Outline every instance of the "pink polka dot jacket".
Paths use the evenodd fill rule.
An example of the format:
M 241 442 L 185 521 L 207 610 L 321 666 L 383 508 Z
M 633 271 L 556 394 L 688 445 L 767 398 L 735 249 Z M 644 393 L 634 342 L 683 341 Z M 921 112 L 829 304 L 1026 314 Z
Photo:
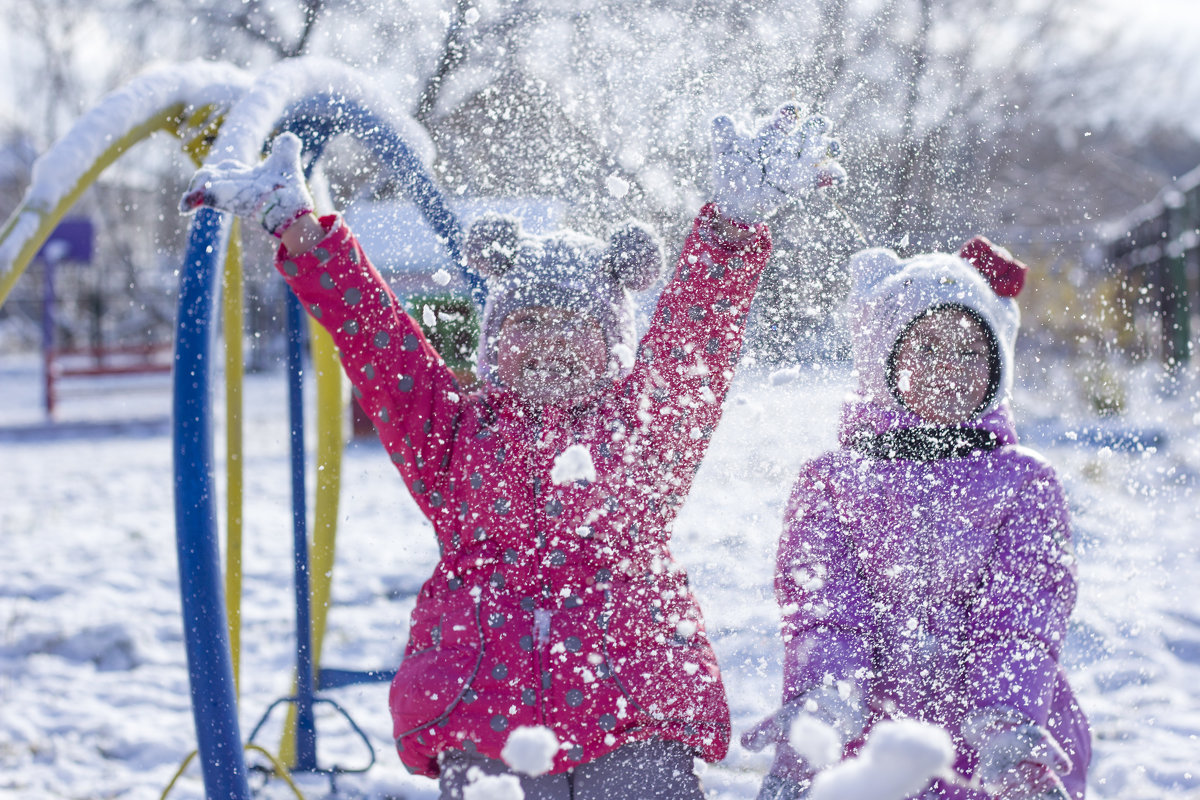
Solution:
M 276 264 L 311 315 L 332 333 L 358 397 L 415 500 L 433 524 L 442 556 L 412 611 L 409 642 L 389 695 L 396 746 L 403 763 L 414 773 L 437 776 L 439 752 L 457 748 L 499 759 L 508 734 L 520 726 L 546 725 L 561 741 L 553 771 L 561 772 L 633 741 L 657 738 L 682 741 L 710 762 L 725 756 L 730 730 L 728 706 L 717 663 L 685 572 L 669 551 L 670 531 L 718 420 L 740 348 L 747 311 L 771 246 L 765 225 L 744 246 L 725 243 L 712 229 L 716 209 L 707 205 L 697 217 L 674 272 L 664 289 L 631 371 L 581 407 L 530 407 L 496 384 L 466 394 L 365 256 L 349 229 L 334 216 L 321 220 L 330 233 L 313 251 L 290 258 L 282 249 Z M 550 477 L 557 457 L 573 444 L 588 448 L 597 478 L 556 485 Z
M 970 777 L 979 756 L 961 738 L 961 725 L 971 714 L 993 708 L 1013 708 L 1050 731 L 1074 764 L 1064 781 L 1072 798 L 1082 797 L 1091 750 L 1089 728 L 1059 660 L 1076 595 L 1075 566 L 1066 498 L 1051 466 L 1032 450 L 1019 446 L 1007 404 L 971 424 L 995 437 L 996 447 L 965 456 L 926 460 L 864 455 L 855 441 L 921 425 L 916 414 L 863 402 L 846 404 L 840 432 L 842 447 L 805 465 L 791 495 L 777 559 L 776 595 L 783 611 L 785 702 L 824 682 L 849 681 L 861 688 L 871 719 L 912 717 L 947 728 L 957 744 L 957 771 Z M 989 795 L 938 782 L 930 796 L 960 800 L 985 800 Z

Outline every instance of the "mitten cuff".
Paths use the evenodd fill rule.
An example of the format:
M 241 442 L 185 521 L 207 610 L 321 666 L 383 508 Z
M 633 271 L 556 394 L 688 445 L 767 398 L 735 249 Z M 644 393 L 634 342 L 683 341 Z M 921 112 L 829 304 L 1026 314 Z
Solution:
M 311 252 L 316 253 L 323 249 L 327 254 L 336 250 L 341 246 L 341 241 L 349 237 L 351 232 L 345 224 L 340 214 L 330 214 L 319 217 L 318 221 L 325 232 L 325 236 L 314 247 Z M 284 245 L 280 244 L 276 252 L 276 266 L 278 267 L 289 261 L 297 262 L 301 260 L 289 253 Z M 322 263 L 318 257 L 313 263 L 317 264 Z M 292 272 L 286 272 L 285 275 L 292 275 Z
M 705 243 L 729 252 L 741 253 L 751 249 L 762 250 L 769 238 L 769 229 L 765 223 L 754 224 L 746 222 L 734 215 L 718 202 L 708 202 L 701 209 L 698 215 L 699 223 L 697 229 L 700 236 Z M 727 225 L 751 234 L 748 238 L 730 238 L 721 229 Z
M 281 238 L 285 230 L 298 219 L 314 211 L 315 204 L 309 191 L 301 180 L 293 183 L 278 185 L 270 192 L 264 196 L 255 214 L 263 228 L 277 238 Z

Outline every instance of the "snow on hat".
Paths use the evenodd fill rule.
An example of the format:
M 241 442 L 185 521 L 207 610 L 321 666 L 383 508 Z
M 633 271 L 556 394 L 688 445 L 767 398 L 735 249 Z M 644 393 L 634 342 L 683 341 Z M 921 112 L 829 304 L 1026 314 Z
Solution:
M 556 307 L 583 313 L 596 321 L 603 330 L 610 354 L 610 369 L 616 374 L 631 361 L 636 348 L 635 310 L 631 292 L 649 288 L 661 272 L 663 261 L 661 242 L 648 226 L 631 220 L 614 229 L 607 242 L 570 230 L 543 235 L 524 234 L 517 218 L 491 213 L 483 216 L 469 228 L 465 250 L 469 266 L 488 278 L 488 298 L 483 312 L 477 369 L 481 379 L 494 381 L 495 347 L 504 318 L 517 309 L 530 306 Z
M 946 306 L 961 307 L 975 314 L 991 333 L 998 350 L 998 373 L 995 377 L 996 390 L 976 416 L 991 412 L 1008 400 L 1012 393 L 1014 350 L 1020 315 L 1015 299 L 1023 285 L 1026 266 L 983 237 L 975 237 L 965 244 L 958 254 L 936 253 L 924 254 L 905 260 L 889 249 L 875 248 L 856 253 L 849 262 L 852 286 L 847 302 L 850 315 L 853 357 L 860 381 L 859 391 L 866 400 L 899 408 L 888 382 L 888 360 L 898 339 L 913 321 L 933 309 Z

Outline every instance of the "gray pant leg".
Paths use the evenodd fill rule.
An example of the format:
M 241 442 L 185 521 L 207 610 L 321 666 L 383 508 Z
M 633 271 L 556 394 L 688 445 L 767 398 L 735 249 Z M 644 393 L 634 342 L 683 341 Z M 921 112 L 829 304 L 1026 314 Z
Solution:
M 516 775 L 519 779 L 525 800 L 571 800 L 572 796 L 568 776 L 564 774 L 531 777 L 515 773 L 502 762 L 477 754 L 470 754 L 460 750 L 443 751 L 440 759 L 441 773 L 439 780 L 440 800 L 463 800 L 465 788 L 474 776 L 473 769 L 477 769 L 484 776 Z
M 581 765 L 574 770 L 574 800 L 704 800 L 704 793 L 694 769 L 693 752 L 680 742 L 653 740 L 627 744 L 593 762 Z

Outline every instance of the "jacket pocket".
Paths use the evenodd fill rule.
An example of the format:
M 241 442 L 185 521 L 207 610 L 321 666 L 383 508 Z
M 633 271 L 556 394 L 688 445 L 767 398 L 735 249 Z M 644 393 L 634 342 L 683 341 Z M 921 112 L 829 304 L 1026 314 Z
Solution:
M 397 740 L 437 723 L 449 715 L 470 689 L 482 662 L 484 651 L 478 604 L 471 600 L 469 605 L 415 610 L 413 638 L 418 636 L 417 626 L 430 626 L 428 630 L 420 630 L 420 637 L 432 641 L 432 645 L 409 654 L 399 666 L 391 685 L 389 702 L 394 724 L 394 736 Z
M 728 724 L 728 712 L 719 671 L 712 649 L 698 622 L 682 625 L 664 618 L 656 611 L 626 597 L 620 599 L 606 621 L 603 653 L 606 676 L 613 679 L 631 706 L 645 718 L 659 724 L 678 724 L 693 728 L 698 725 Z M 693 610 L 690 603 L 683 602 L 670 611 Z M 682 616 L 684 620 L 697 619 L 698 611 Z

